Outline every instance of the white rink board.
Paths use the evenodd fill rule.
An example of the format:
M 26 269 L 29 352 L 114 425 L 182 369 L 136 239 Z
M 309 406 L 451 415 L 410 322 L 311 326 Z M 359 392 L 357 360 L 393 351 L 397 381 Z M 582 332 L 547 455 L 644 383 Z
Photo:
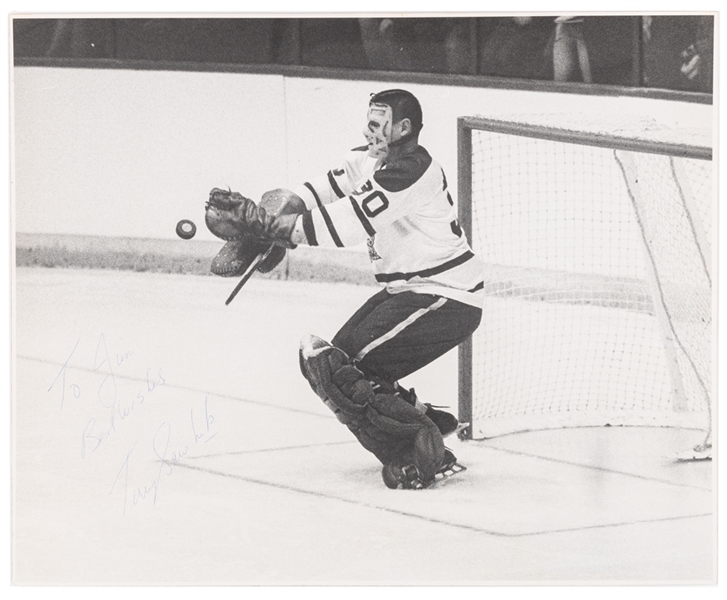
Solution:
M 19 67 L 13 69 L 14 111 L 16 228 L 23 233 L 65 233 L 127 237 L 173 238 L 176 222 L 183 217 L 202 223 L 204 203 L 211 187 L 230 187 L 256 198 L 268 189 L 297 186 L 338 166 L 345 152 L 362 144 L 367 102 L 371 92 L 398 87 L 409 89 L 420 98 L 425 116 L 421 142 L 444 168 L 455 199 L 457 183 L 457 117 L 480 114 L 503 119 L 532 114 L 539 118 L 578 114 L 601 117 L 612 114 L 657 122 L 676 132 L 691 127 L 711 132 L 714 115 L 713 106 L 660 100 L 387 82 L 300 78 L 247 74 Z M 200 239 L 213 239 L 204 228 L 199 228 Z

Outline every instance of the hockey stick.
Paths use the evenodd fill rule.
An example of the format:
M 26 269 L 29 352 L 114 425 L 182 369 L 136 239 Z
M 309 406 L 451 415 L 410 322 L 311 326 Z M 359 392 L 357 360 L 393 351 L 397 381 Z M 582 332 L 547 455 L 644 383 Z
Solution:
M 272 245 L 264 252 L 262 252 L 256 257 L 243 274 L 240 280 L 224 304 L 229 305 L 239 292 L 244 285 L 250 278 L 259 265 L 268 257 L 273 249 L 274 245 Z

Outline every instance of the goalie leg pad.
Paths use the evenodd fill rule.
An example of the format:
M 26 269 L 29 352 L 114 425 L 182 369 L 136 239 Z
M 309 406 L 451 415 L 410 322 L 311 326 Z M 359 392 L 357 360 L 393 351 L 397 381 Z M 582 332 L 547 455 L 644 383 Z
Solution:
M 366 404 L 373 396 L 373 390 L 362 381 L 363 376 L 356 378 L 356 369 L 349 365 L 349 358 L 343 351 L 314 336 L 308 336 L 302 340 L 300 351 L 301 366 L 305 376 L 313 390 L 334 412 L 338 411 L 353 418 L 361 418 L 366 410 Z M 332 381 L 332 376 L 339 371 L 344 371 L 337 377 L 347 383 L 346 393 Z M 357 379 L 364 385 L 355 385 Z
M 425 483 L 435 478 L 435 474 L 446 464 L 446 450 L 442 436 L 438 429 L 434 426 L 420 429 L 411 444 L 392 461 L 385 464 L 394 470 L 405 471 L 408 466 L 413 465 L 416 469 L 418 478 Z
M 362 445 L 376 456 L 383 464 L 414 465 L 425 480 L 431 479 L 442 464 L 445 450 L 442 436 L 436 425 L 419 410 L 407 402 L 397 394 L 375 393 L 373 384 L 366 379 L 362 372 L 352 365 L 346 353 L 321 339 L 314 336 L 308 336 L 302 341 L 299 355 L 302 372 L 315 392 L 334 413 L 338 420 L 346 424 Z

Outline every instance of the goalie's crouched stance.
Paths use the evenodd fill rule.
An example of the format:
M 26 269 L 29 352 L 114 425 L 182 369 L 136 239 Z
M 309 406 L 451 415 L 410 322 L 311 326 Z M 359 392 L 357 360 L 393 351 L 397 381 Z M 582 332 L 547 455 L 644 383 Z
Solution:
M 433 482 L 437 473 L 452 466 L 457 460 L 444 445 L 442 434 L 434 423 L 422 412 L 395 393 L 379 393 L 361 371 L 354 366 L 345 352 L 314 336 L 308 336 L 301 341 L 300 354 L 301 370 L 314 391 L 334 413 L 339 421 L 346 425 L 364 447 L 375 455 L 383 465 L 382 476 L 388 488 L 422 488 Z

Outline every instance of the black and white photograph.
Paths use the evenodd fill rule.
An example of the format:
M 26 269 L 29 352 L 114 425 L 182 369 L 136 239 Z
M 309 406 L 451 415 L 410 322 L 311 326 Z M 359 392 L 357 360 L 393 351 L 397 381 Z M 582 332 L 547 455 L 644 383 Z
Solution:
M 251 586 L 450 587 L 525 586 L 681 586 L 690 595 L 715 590 L 718 580 L 718 82 L 719 12 L 646 12 L 488 12 L 484 3 L 479 12 L 433 13 L 97 13 L 9 13 L 10 255 L 10 582 L 13 587 Z

